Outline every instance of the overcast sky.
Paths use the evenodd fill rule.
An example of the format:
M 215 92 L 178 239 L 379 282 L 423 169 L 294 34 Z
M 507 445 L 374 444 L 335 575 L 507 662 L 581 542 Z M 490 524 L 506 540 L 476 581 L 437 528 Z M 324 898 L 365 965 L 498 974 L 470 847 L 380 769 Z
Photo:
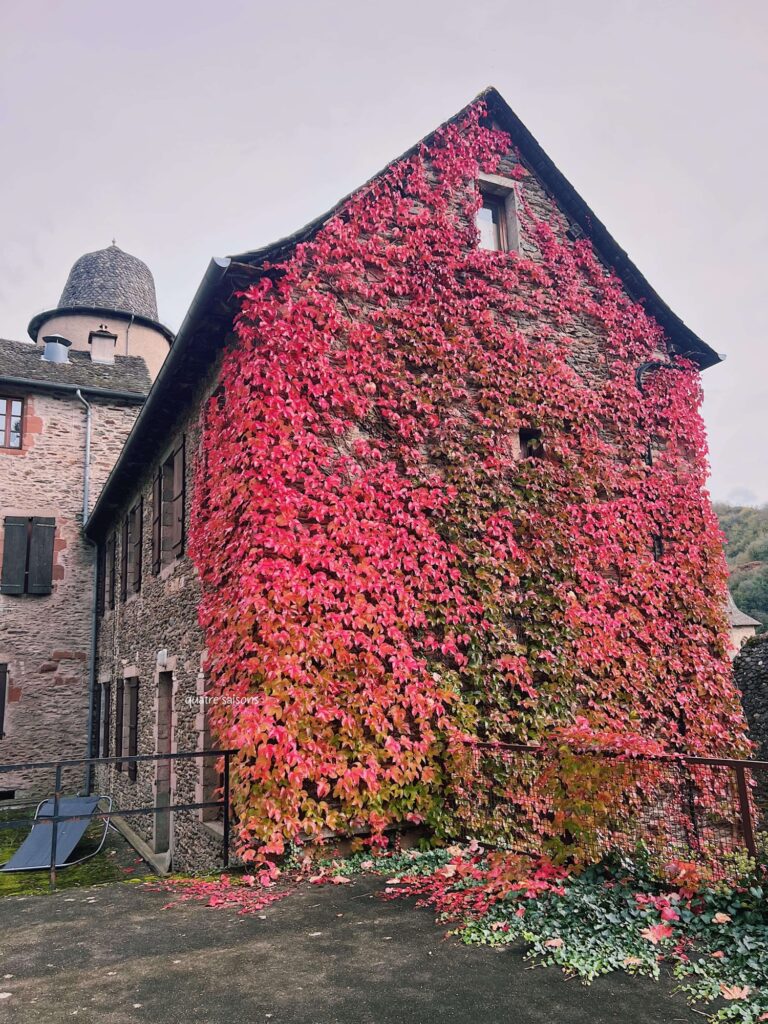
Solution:
M 55 305 L 75 257 L 116 242 L 148 263 L 155 276 L 161 320 L 176 330 L 211 256 L 252 249 L 290 232 L 326 209 L 489 85 L 495 85 L 671 307 L 728 361 L 704 373 L 714 498 L 747 503 L 768 503 L 768 389 L 766 159 L 768 80 L 768 4 L 763 0 L 404 0 L 337 2 L 148 0 L 0 0 L 0 336 L 22 339 L 32 313 Z

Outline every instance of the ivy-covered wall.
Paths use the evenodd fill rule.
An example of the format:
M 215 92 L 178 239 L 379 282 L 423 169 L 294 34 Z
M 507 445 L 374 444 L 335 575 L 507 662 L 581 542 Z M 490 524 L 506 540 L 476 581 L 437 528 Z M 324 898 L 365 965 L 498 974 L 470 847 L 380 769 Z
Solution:
M 517 157 L 507 135 L 486 124 L 481 103 L 459 123 L 449 123 L 420 151 L 394 164 L 243 296 L 236 341 L 225 356 L 218 392 L 207 407 L 189 542 L 202 582 L 201 624 L 205 630 L 211 690 L 251 702 L 216 706 L 219 741 L 242 752 L 234 793 L 241 819 L 241 839 L 266 854 L 281 852 L 287 839 L 328 829 L 380 831 L 393 820 L 445 824 L 466 737 L 545 738 L 628 752 L 679 751 L 731 754 L 744 750 L 742 716 L 730 676 L 723 608 L 726 576 L 719 531 L 704 490 L 706 449 L 697 368 L 669 355 L 662 331 L 598 261 L 587 242 L 568 240 L 566 220 Z M 506 253 L 479 249 L 474 224 L 480 171 L 516 180 L 521 251 Z M 642 394 L 634 376 L 640 363 L 662 358 L 676 367 L 649 374 Z M 541 432 L 531 457 L 521 457 L 521 432 Z

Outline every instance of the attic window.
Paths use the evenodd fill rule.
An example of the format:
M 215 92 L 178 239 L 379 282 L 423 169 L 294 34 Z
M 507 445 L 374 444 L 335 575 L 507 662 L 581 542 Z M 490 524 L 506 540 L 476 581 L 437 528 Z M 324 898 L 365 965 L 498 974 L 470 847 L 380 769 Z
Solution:
M 480 248 L 491 251 L 517 251 L 519 246 L 517 213 L 513 180 L 496 175 L 480 174 L 478 180 L 482 203 L 475 216 L 475 225 L 478 231 Z
M 505 208 L 504 200 L 498 196 L 483 195 L 482 205 L 476 214 L 475 221 L 479 234 L 479 247 L 486 250 L 507 251 Z

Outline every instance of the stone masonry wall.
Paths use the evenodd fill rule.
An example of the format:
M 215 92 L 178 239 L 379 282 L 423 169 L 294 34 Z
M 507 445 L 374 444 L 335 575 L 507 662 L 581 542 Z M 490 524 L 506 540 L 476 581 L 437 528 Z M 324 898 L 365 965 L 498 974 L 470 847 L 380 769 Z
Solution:
M 204 639 L 197 620 L 199 585 L 196 571 L 186 553 L 154 575 L 152 571 L 152 481 L 155 470 L 186 435 L 185 532 L 188 527 L 200 435 L 199 422 L 201 406 L 211 389 L 204 384 L 175 436 L 171 438 L 125 500 L 124 507 L 116 523 L 118 579 L 115 608 L 104 610 L 98 629 L 97 680 L 100 685 L 108 681 L 111 687 L 110 752 L 115 752 L 116 690 L 118 679 L 125 679 L 124 738 L 128 734 L 128 679 L 138 678 L 138 754 L 155 754 L 163 715 L 161 688 L 169 672 L 172 683 L 170 746 L 171 751 L 203 750 L 204 732 L 202 707 L 196 700 L 203 690 Z M 212 816 L 197 810 L 175 814 L 172 859 L 174 869 L 207 868 L 221 865 L 222 829 L 219 823 L 202 821 Z M 103 791 L 112 792 L 117 809 L 154 805 L 164 769 L 160 763 L 139 762 L 136 781 L 131 781 L 126 772 L 100 770 L 99 783 Z M 143 498 L 142 581 L 141 591 L 120 602 L 120 521 L 142 494 Z M 203 794 L 204 761 L 180 759 L 170 763 L 171 803 L 202 802 Z M 160 853 L 162 845 L 151 815 L 125 819 L 144 841 Z M 217 799 L 209 790 L 205 799 Z M 122 750 L 127 754 L 127 739 Z
M 85 756 L 88 701 L 88 678 L 94 563 L 93 548 L 82 537 L 83 476 L 85 436 L 85 409 L 74 396 L 22 393 L 25 401 L 21 450 L 0 449 L 0 560 L 3 542 L 2 519 L 10 515 L 55 517 L 53 592 L 49 595 L 0 595 L 0 662 L 8 664 L 8 684 L 4 736 L 0 741 L 0 764 L 43 761 Z M 110 407 L 94 399 L 91 463 L 94 486 L 100 489 L 135 419 L 137 406 Z M 18 797 L 51 792 L 54 772 L 28 771 L 0 774 L 0 790 L 15 791 Z M 83 772 L 71 771 L 66 781 L 70 789 L 79 789 Z

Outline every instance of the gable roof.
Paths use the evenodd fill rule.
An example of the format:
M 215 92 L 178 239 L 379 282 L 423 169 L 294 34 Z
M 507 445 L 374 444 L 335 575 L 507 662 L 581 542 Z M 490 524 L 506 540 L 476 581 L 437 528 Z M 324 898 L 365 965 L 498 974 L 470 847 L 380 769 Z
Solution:
M 484 100 L 491 118 L 509 134 L 522 159 L 573 223 L 578 224 L 606 266 L 616 271 L 632 298 L 643 303 L 647 312 L 661 324 L 675 352 L 691 358 L 702 370 L 717 363 L 723 358 L 685 325 L 656 292 L 495 88 L 489 87 L 453 116 L 325 212 L 292 234 L 266 246 L 229 257 L 212 259 L 148 398 L 85 526 L 89 536 L 97 537 L 107 529 L 111 517 L 123 507 L 126 492 L 163 447 L 185 413 L 185 399 L 195 393 L 229 335 L 239 306 L 235 295 L 258 277 L 265 262 L 276 263 L 286 259 L 298 244 L 309 240 L 344 207 L 349 199 L 380 177 L 393 162 L 411 156 L 424 144 L 429 144 L 444 125 L 460 120 L 478 100 Z
M 115 356 L 114 364 L 93 363 L 88 352 L 69 349 L 68 363 L 55 363 L 42 360 L 42 347 L 31 343 L 0 339 L 0 384 L 44 390 L 73 391 L 79 388 L 87 393 L 107 397 L 124 394 L 127 399 L 143 400 L 150 390 L 151 380 L 144 358 L 136 356 Z

